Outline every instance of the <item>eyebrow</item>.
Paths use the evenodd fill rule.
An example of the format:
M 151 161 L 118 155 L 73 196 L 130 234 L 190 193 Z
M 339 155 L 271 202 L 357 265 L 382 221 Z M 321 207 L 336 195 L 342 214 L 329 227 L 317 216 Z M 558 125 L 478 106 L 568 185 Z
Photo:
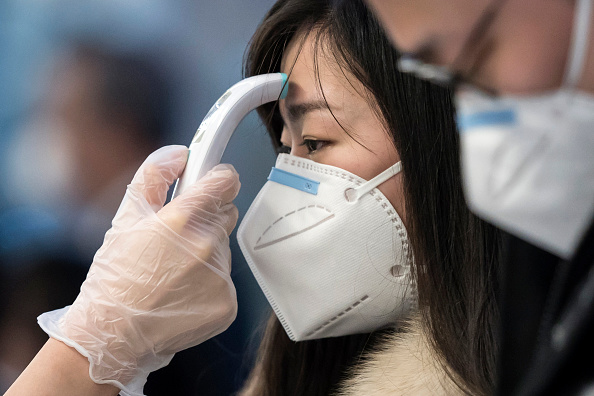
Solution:
M 329 106 L 324 100 L 319 100 L 315 101 L 285 105 L 286 109 L 287 115 L 290 121 L 296 121 L 304 117 L 306 114 L 316 110 L 329 110 Z

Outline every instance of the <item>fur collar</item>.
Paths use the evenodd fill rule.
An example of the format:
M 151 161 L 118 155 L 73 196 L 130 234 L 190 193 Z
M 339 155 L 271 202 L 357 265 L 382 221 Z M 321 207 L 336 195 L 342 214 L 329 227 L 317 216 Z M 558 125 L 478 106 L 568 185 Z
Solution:
M 350 378 L 343 383 L 338 396 L 374 396 L 397 395 L 434 396 L 446 395 L 451 396 L 465 394 L 446 373 L 423 331 L 421 325 L 415 321 L 408 326 L 408 331 L 401 333 L 396 333 L 388 337 L 379 349 L 367 355 L 362 362 L 355 367 Z

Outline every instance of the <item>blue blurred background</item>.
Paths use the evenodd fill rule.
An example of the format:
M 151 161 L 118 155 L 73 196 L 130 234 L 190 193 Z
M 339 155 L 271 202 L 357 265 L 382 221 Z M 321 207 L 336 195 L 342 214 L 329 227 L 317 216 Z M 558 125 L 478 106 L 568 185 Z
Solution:
M 67 305 L 73 300 L 136 168 L 153 149 L 166 144 L 188 144 L 201 120 L 220 95 L 242 77 L 242 59 L 248 41 L 273 0 L 140 0 L 5 0 L 0 3 L 0 239 L 0 389 L 3 393 L 48 338 L 37 326 L 36 318 L 40 313 Z M 269 308 L 238 248 L 234 232 L 231 239 L 233 259 L 232 275 L 238 292 L 239 308 L 238 318 L 228 331 L 201 345 L 178 354 L 168 367 L 150 375 L 145 391 L 147 395 L 228 395 L 240 387 L 251 366 L 260 326 Z M 222 160 L 233 164 L 241 175 L 242 189 L 235 202 L 242 216 L 263 184 L 274 161 L 274 152 L 264 129 L 254 112 L 240 124 Z

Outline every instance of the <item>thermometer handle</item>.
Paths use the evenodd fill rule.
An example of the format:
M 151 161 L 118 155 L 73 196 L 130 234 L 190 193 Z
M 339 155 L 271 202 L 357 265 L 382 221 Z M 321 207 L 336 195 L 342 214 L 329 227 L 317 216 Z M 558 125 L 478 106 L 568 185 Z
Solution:
M 243 118 L 250 112 L 260 105 L 286 97 L 287 91 L 287 75 L 283 73 L 270 73 L 247 78 L 238 82 L 226 91 L 211 108 L 201 123 L 190 145 L 187 164 L 174 189 L 172 199 L 180 194 L 189 186 L 198 180 L 219 163 L 231 136 Z

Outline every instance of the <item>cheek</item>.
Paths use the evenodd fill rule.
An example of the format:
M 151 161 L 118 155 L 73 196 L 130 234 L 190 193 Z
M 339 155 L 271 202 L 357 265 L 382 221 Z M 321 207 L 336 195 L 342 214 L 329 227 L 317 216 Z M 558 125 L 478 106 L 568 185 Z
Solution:
M 571 36 L 573 16 L 573 2 L 562 2 L 548 1 L 546 7 L 534 7 L 533 2 L 512 2 L 503 10 L 499 17 L 500 23 L 494 26 L 492 36 L 493 53 L 482 63 L 485 69 L 480 78 L 480 83 L 495 88 L 502 93 L 519 94 L 537 93 L 559 87 L 562 82 L 565 66 L 568 46 Z
M 549 42 L 543 42 L 537 39 L 530 41 L 515 40 L 506 47 L 501 47 L 494 53 L 490 62 L 485 62 L 485 70 L 482 83 L 488 86 L 496 87 L 500 92 L 520 95 L 545 91 L 559 87 L 562 83 L 565 67 L 565 61 L 566 51 L 562 48 Z

